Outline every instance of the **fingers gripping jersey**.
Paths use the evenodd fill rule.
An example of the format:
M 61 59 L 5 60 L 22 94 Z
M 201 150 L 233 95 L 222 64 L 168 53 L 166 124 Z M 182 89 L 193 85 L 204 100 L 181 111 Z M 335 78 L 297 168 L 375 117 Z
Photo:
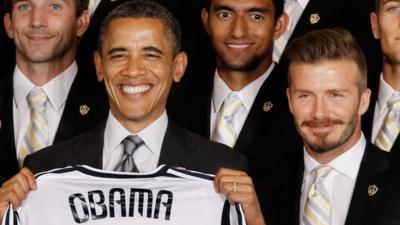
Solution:
M 108 225 L 112 224 L 121 225 L 129 224 L 152 225 L 228 225 L 232 224 L 245 225 L 245 221 L 240 206 L 236 204 L 232 207 L 223 195 L 215 192 L 213 184 L 213 176 L 191 171 L 174 169 L 163 166 L 159 167 L 154 173 L 141 174 L 113 172 L 108 172 L 85 166 L 73 166 L 42 173 L 36 175 L 37 190 L 30 192 L 20 208 L 15 213 L 10 206 L 3 220 L 2 225 L 73 225 L 77 224 L 90 225 Z

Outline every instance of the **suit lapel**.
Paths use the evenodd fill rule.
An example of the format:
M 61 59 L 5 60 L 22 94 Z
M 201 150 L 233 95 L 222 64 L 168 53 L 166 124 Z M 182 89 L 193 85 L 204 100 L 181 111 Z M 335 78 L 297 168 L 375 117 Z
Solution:
M 76 162 L 72 162 L 68 161 L 64 166 L 72 165 L 75 164 L 75 165 L 84 164 L 95 168 L 102 169 L 103 167 L 103 156 L 104 138 L 105 122 L 104 122 L 89 131 L 83 140 L 73 145 L 72 148 L 76 156 Z
M 61 119 L 58 128 L 55 138 L 54 143 L 57 143 L 61 141 L 72 137 L 87 130 L 106 118 L 108 108 L 107 110 L 106 96 L 101 95 L 105 92 L 100 89 L 99 84 L 94 81 L 89 80 L 85 75 L 78 72 L 69 92 Z M 88 87 L 92 87 L 90 89 L 90 93 L 88 93 Z
M 286 79 L 282 76 L 286 75 L 278 71 L 276 65 L 274 69 L 269 76 L 264 82 L 259 91 L 255 99 L 234 147 L 234 149 L 239 151 L 242 154 L 246 152 L 246 151 L 253 142 L 260 130 L 274 115 L 280 111 L 281 107 L 287 107 L 287 102 L 285 94 Z
M 7 171 L 6 173 L 10 176 L 16 173 L 19 169 L 19 168 L 16 156 L 16 148 L 14 132 L 13 115 L 13 76 L 9 76 L 4 79 L 3 88 L 1 96 L 2 100 L 1 99 L 2 105 L 1 114 L 2 122 L 0 132 L 0 137 L 1 149 L 2 149 L 0 154 L 2 168 Z M 0 175 L 5 175 L 4 173 Z M 0 170 L 3 171 L 3 169 Z
M 195 169 L 198 168 L 199 164 L 198 160 L 190 156 L 190 153 L 194 151 L 197 147 L 190 143 L 185 139 L 185 135 L 183 129 L 179 127 L 170 120 L 169 119 L 168 125 L 161 149 L 159 161 L 158 165 L 166 164 L 166 165 L 174 167 L 186 167 L 190 166 L 191 169 Z
M 374 213 L 378 211 L 378 204 L 384 192 L 388 182 L 390 181 L 389 173 L 390 165 L 386 153 L 380 150 L 371 144 L 367 144 L 366 150 L 363 157 L 360 167 L 353 193 L 353 196 L 349 208 L 345 225 L 369 224 L 374 215 Z

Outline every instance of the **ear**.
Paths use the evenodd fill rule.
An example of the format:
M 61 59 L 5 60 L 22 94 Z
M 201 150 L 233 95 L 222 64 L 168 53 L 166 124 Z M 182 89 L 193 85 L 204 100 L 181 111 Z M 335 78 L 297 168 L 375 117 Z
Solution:
M 380 37 L 379 32 L 380 34 L 379 29 L 379 24 L 378 26 L 379 21 L 378 16 L 375 12 L 371 12 L 370 15 L 371 28 L 373 35 L 375 39 L 379 39 Z
M 173 78 L 175 82 L 179 82 L 183 76 L 188 62 L 187 54 L 185 52 L 181 52 L 175 57 L 174 62 L 174 71 Z
M 6 31 L 9 38 L 13 38 L 13 27 L 12 23 L 11 14 L 9 13 L 5 13 L 3 19 L 4 26 Z
M 210 33 L 209 28 L 209 16 L 208 11 L 204 8 L 203 7 L 201 15 L 203 26 L 205 30 L 208 34 Z
M 274 34 L 274 40 L 278 39 L 286 30 L 288 25 L 289 18 L 287 14 L 284 12 L 277 20 L 275 25 Z
M 81 15 L 77 18 L 77 24 L 76 33 L 77 37 L 82 37 L 84 33 L 87 29 L 89 25 L 90 21 L 90 17 L 88 11 L 89 10 L 84 10 Z
M 370 103 L 371 90 L 368 87 L 361 95 L 359 107 L 358 111 L 359 115 L 362 115 L 368 110 Z
M 97 77 L 97 79 L 99 82 L 103 81 L 104 77 L 102 67 L 102 60 L 101 55 L 98 50 L 93 53 L 93 57 L 96 71 Z
M 290 90 L 289 86 L 286 90 L 286 96 L 287 94 L 289 108 L 291 113 L 293 114 L 293 112 L 291 102 Z

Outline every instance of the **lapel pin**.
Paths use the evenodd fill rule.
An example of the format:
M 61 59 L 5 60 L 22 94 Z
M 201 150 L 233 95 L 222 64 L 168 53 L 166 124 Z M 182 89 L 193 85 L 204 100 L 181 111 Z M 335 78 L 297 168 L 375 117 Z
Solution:
M 370 185 L 368 188 L 368 192 L 369 196 L 373 196 L 374 195 L 378 192 L 379 188 L 375 185 Z
M 316 12 L 315 14 L 311 14 L 310 17 L 310 22 L 311 24 L 315 24 L 319 22 L 320 18 L 320 17 Z
M 90 109 L 87 105 L 83 105 L 81 106 L 80 106 L 79 110 L 81 115 L 83 116 L 87 114 L 90 110 Z
M 263 106 L 263 108 L 264 112 L 268 112 L 271 108 L 272 110 L 273 105 L 271 101 L 267 101 L 269 102 L 265 102 Z

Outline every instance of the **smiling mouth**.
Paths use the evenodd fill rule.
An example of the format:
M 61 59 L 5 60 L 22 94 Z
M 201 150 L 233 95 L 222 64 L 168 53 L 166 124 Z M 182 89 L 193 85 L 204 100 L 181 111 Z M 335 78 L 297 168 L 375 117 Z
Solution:
M 244 50 L 250 47 L 252 45 L 248 44 L 227 44 L 227 46 L 228 48 L 233 50 L 238 51 Z
M 122 91 L 126 94 L 131 95 L 135 94 L 139 94 L 143 93 L 147 91 L 151 88 L 151 85 L 149 84 L 143 84 L 139 85 L 133 85 L 135 86 L 129 85 L 122 85 L 120 86 Z

